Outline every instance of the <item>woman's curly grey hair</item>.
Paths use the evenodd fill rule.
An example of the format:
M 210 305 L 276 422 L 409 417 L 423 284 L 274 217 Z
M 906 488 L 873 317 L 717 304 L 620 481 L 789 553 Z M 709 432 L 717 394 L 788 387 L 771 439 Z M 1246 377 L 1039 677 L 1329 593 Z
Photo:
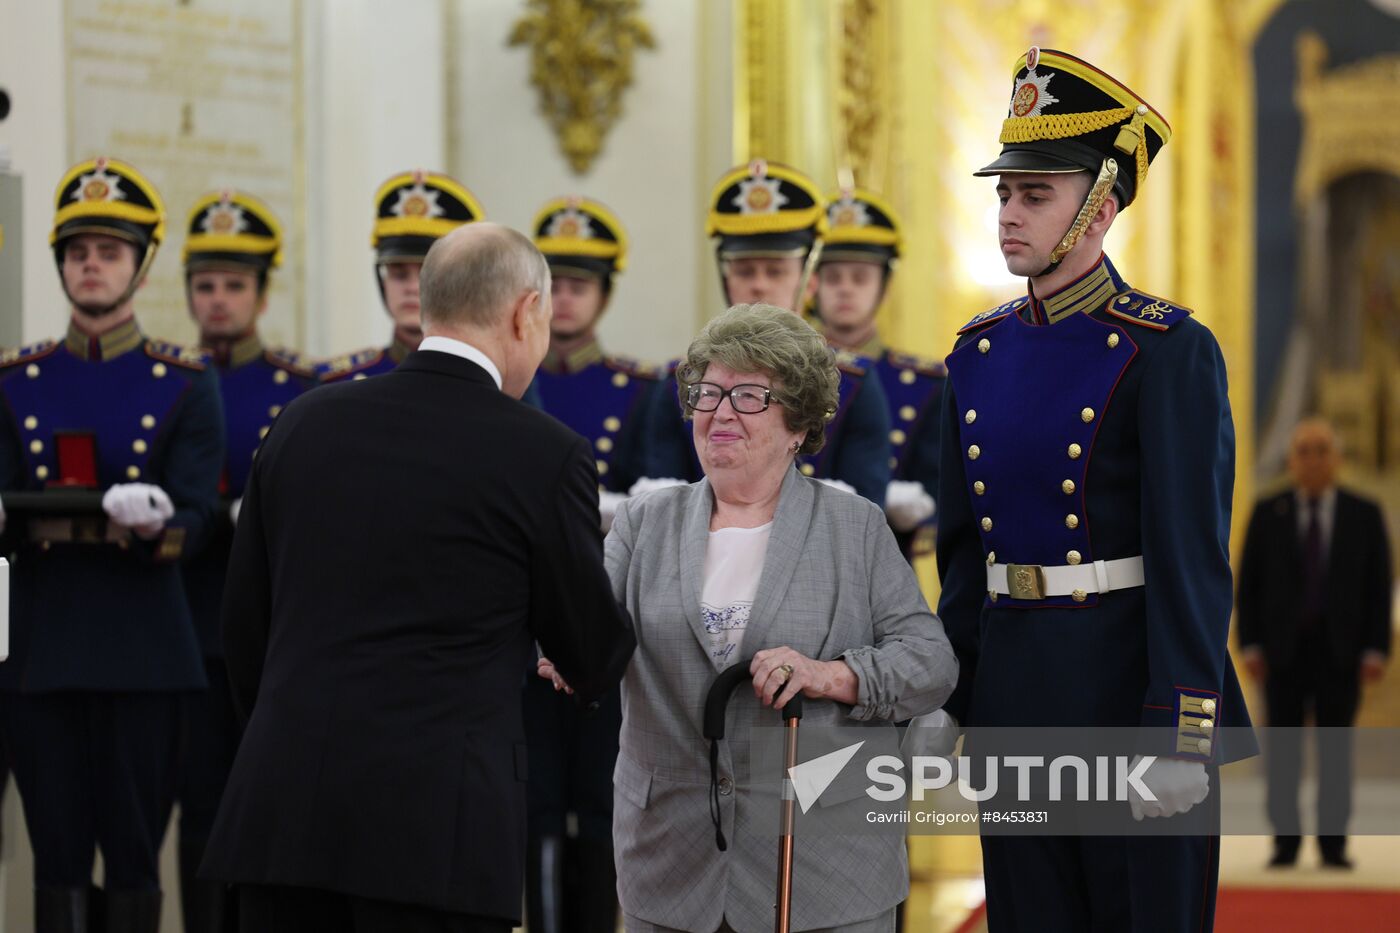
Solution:
M 764 373 L 771 379 L 772 399 L 781 404 L 787 429 L 806 434 L 798 453 L 807 456 L 819 452 L 825 444 L 825 425 L 837 409 L 840 377 L 834 354 L 819 335 L 795 313 L 762 303 L 737 305 L 710 321 L 691 343 L 676 373 L 680 400 L 686 420 L 694 415 L 686 404 L 689 386 L 702 381 L 709 364 L 716 363 L 736 372 Z

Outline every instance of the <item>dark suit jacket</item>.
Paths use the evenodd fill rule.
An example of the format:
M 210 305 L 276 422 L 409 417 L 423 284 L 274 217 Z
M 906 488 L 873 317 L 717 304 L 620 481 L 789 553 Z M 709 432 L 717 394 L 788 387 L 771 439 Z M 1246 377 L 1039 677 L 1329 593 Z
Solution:
M 210 877 L 235 882 L 302 886 L 514 920 L 520 914 L 526 779 L 520 686 L 535 640 L 585 701 L 618 683 L 634 643 L 628 618 L 614 600 L 602 560 L 595 465 L 587 442 L 552 418 L 500 393 L 481 367 L 449 354 L 417 351 L 392 373 L 314 390 L 289 404 L 266 438 L 249 482 L 234 543 L 224 607 L 224 647 L 236 705 L 249 717 L 202 870 Z
M 1338 672 L 1356 672 L 1360 654 L 1369 649 L 1389 654 L 1391 635 L 1392 566 L 1383 516 L 1376 503 L 1338 489 L 1325 578 L 1326 610 L 1325 622 L 1331 663 Z M 1302 623 L 1303 545 L 1299 535 L 1295 493 L 1290 490 L 1260 501 L 1253 512 L 1244 546 L 1237 598 L 1240 645 L 1261 647 L 1271 670 L 1284 670 L 1296 661 Z

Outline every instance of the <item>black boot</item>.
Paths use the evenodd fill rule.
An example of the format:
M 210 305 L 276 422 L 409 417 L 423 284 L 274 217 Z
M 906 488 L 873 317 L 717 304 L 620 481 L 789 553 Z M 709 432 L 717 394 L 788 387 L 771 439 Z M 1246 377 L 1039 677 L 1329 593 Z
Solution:
M 532 933 L 563 933 L 565 926 L 565 905 L 563 901 L 563 838 L 559 836 L 544 836 L 530 839 L 527 849 L 526 892 L 527 929 Z
M 89 887 L 36 887 L 34 893 L 36 933 L 94 933 L 89 921 Z
M 162 895 L 160 891 L 116 891 L 108 889 L 106 893 L 107 909 L 107 933 L 159 933 Z
M 182 915 L 185 933 L 236 933 L 238 928 L 234 892 L 225 883 L 200 880 L 197 875 L 208 839 L 181 837 L 178 842 Z

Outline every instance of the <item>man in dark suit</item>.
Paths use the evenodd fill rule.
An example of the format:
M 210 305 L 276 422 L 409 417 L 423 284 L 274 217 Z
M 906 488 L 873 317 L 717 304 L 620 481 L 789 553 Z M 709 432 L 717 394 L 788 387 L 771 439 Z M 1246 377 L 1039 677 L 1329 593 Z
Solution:
M 536 640 L 586 703 L 617 683 L 634 643 L 629 623 L 613 599 L 601 558 L 596 471 L 588 442 L 552 418 L 519 402 L 549 344 L 550 282 L 545 260 L 523 235 L 494 224 L 460 227 L 431 247 L 422 270 L 423 344 L 383 378 L 323 387 L 287 405 L 265 440 L 248 483 L 232 554 L 224 610 L 224 644 L 235 704 L 249 720 L 210 841 L 204 874 L 241 885 L 241 929 L 260 931 L 506 931 L 519 920 L 524 856 L 526 766 L 519 684 Z
M 1340 455 L 1333 428 L 1321 419 L 1308 419 L 1295 428 L 1288 462 L 1294 488 L 1257 503 L 1244 545 L 1238 595 L 1239 632 L 1244 664 L 1265 689 L 1269 727 L 1268 812 L 1277 834 L 1271 867 L 1293 866 L 1300 844 L 1298 789 L 1301 754 L 1299 731 L 1309 705 L 1319 728 L 1319 846 L 1324 866 L 1350 869 L 1342 831 L 1350 814 L 1352 753 L 1349 730 L 1357 712 L 1360 682 L 1380 679 L 1390 650 L 1392 568 L 1383 516 L 1377 504 L 1336 487 Z

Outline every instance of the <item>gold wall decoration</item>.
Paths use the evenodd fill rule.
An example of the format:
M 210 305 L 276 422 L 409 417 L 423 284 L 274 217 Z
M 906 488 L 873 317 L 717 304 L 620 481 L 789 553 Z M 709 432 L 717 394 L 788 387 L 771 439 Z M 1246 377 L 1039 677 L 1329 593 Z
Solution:
M 556 135 L 561 149 L 575 173 L 586 174 L 602 148 L 604 138 L 622 113 L 622 93 L 632 84 L 634 55 L 637 48 L 654 49 L 656 39 L 639 14 L 640 0 L 527 0 L 527 12 L 514 26 L 508 41 L 509 46 L 528 45 L 531 49 L 531 82 L 539 92 L 540 108 Z
M 1295 99 L 1302 118 L 1303 136 L 1295 185 L 1295 204 L 1307 205 L 1339 177 L 1361 171 L 1375 171 L 1400 176 L 1400 122 L 1393 118 L 1400 105 L 1400 55 L 1382 55 L 1325 72 L 1328 53 L 1325 43 L 1316 33 L 1306 32 L 1299 36 L 1296 49 L 1298 72 Z
M 836 162 L 839 171 L 850 171 L 854 184 L 883 193 L 887 173 L 890 127 L 889 110 L 889 67 L 890 44 L 888 35 L 889 5 L 881 0 L 840 0 L 835 12 L 840 21 L 833 33 L 833 48 L 839 82 L 836 88 L 837 143 Z

